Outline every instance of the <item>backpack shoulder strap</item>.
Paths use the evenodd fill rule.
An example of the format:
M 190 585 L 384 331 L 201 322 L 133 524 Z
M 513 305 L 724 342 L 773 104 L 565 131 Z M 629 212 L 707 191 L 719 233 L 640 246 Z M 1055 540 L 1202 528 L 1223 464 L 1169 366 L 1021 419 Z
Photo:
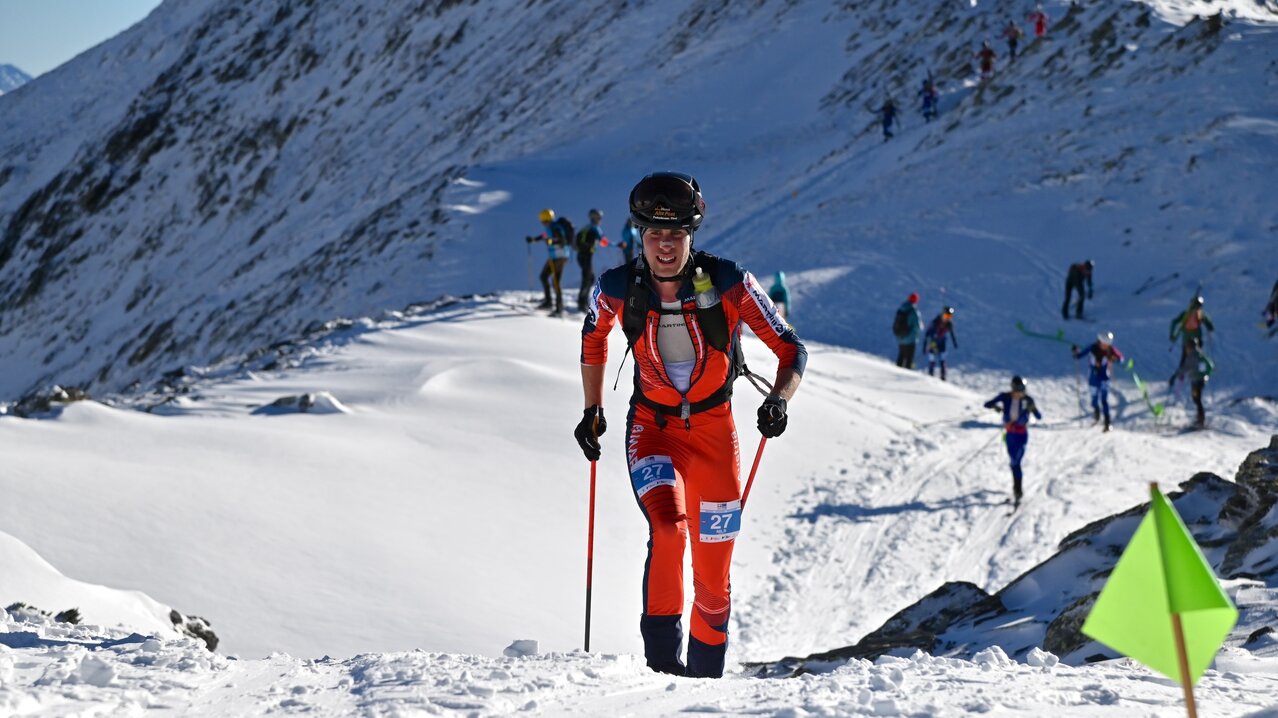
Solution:
M 642 258 L 636 258 L 628 264 L 626 288 L 624 296 L 622 318 L 622 328 L 627 340 L 627 350 L 631 351 L 644 330 L 650 301 L 648 287 L 643 282 L 643 276 L 641 268 Z

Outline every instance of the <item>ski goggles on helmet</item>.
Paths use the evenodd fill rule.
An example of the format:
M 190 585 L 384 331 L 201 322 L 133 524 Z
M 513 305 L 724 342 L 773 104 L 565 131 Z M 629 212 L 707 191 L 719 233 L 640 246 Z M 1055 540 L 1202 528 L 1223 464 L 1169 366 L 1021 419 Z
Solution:
M 664 172 L 647 175 L 632 190 L 629 200 L 632 223 L 647 228 L 696 229 L 702 221 L 705 203 L 695 179 L 685 173 Z

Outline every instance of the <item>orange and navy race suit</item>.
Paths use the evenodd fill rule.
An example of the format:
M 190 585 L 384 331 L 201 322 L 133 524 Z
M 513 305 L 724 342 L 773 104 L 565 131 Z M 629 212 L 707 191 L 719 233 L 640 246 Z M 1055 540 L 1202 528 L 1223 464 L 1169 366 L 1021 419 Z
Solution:
M 730 605 L 729 567 L 741 513 L 738 440 L 725 387 L 731 380 L 734 365 L 730 353 L 712 348 L 698 320 L 694 291 L 689 280 L 679 290 L 680 307 L 664 309 L 646 281 L 634 290 L 650 293 L 642 334 L 634 341 L 634 388 L 627 420 L 626 445 L 632 488 L 651 531 L 642 587 L 643 612 L 640 620 L 647 662 L 654 670 L 708 677 L 722 676 Z M 785 322 L 755 278 L 732 262 L 699 253 L 697 262 L 715 283 L 733 340 L 738 342 L 741 321 L 749 325 L 777 356 L 780 367 L 803 373 L 807 352 L 791 327 Z M 595 284 L 583 328 L 582 365 L 605 365 L 607 358 L 607 335 L 622 318 L 630 267 L 623 265 L 603 273 Z M 685 392 L 678 390 L 658 350 L 658 331 L 662 320 L 678 322 L 680 316 L 692 341 L 695 359 Z M 691 535 L 694 595 L 687 665 L 680 660 L 684 601 L 683 555 Z

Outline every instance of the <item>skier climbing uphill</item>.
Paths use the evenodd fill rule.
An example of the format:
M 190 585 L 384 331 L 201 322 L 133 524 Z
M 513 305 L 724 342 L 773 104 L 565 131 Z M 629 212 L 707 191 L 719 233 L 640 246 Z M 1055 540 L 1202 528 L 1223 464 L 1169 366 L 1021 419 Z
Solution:
M 625 443 L 633 492 L 649 526 L 649 550 L 644 569 L 640 626 L 648 665 L 653 671 L 699 677 L 720 677 L 724 669 L 730 601 L 729 565 L 741 518 L 738 443 L 730 405 L 740 324 L 745 321 L 778 357 L 778 371 L 770 393 L 758 410 L 758 429 L 765 438 L 778 437 L 787 426 L 787 404 L 799 386 L 807 357 L 805 348 L 752 275 L 731 262 L 693 249 L 694 235 L 703 218 L 705 204 L 697 181 L 687 174 L 664 172 L 645 176 L 632 190 L 629 201 L 632 221 L 641 229 L 642 251 L 632 263 L 602 273 L 594 288 L 583 327 L 581 357 L 585 412 L 574 433 L 587 459 L 595 461 L 602 455 L 598 438 L 606 429 L 602 408 L 608 333 L 620 321 L 635 359 L 634 386 L 627 418 Z M 686 664 L 681 658 L 685 544 L 691 539 L 695 594 Z
M 1111 427 L 1111 417 L 1109 408 L 1108 397 L 1110 378 L 1109 369 L 1111 362 L 1122 361 L 1123 355 L 1113 344 L 1113 334 L 1109 332 L 1101 332 L 1094 343 L 1081 350 L 1075 345 L 1070 348 L 1075 360 L 1086 355 L 1089 366 L 1089 384 L 1091 391 L 1091 402 L 1094 412 L 1094 421 L 1099 421 L 1103 414 L 1104 422 L 1104 431 L 1108 432 Z
M 942 382 L 947 380 L 945 354 L 948 342 L 953 342 L 954 348 L 958 349 L 957 338 L 952 322 L 955 308 L 947 305 L 932 321 L 927 330 L 924 337 L 925 350 L 928 355 L 928 374 L 934 376 L 935 365 L 939 362 Z
M 1013 509 L 1018 508 L 1022 496 L 1022 482 L 1023 476 L 1021 464 L 1028 438 L 1028 423 L 1031 415 L 1041 421 L 1042 417 L 1035 404 L 1034 400 L 1026 394 L 1026 382 L 1019 376 L 1013 376 L 1011 380 L 1010 392 L 1002 392 L 983 405 L 987 408 L 1003 411 L 1004 437 L 1010 461 L 1010 465 L 1013 478 Z

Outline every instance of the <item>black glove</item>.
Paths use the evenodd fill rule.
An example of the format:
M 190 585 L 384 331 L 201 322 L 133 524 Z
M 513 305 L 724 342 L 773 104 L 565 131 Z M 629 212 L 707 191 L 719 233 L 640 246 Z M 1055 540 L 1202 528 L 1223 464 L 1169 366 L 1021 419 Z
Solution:
M 758 410 L 758 429 L 765 438 L 775 438 L 781 435 L 787 426 L 786 401 L 778 396 L 769 395 Z
M 539 239 L 531 236 L 526 236 L 526 243 L 530 244 L 535 242 Z
M 584 410 L 583 420 L 576 427 L 574 434 L 587 460 L 596 461 L 601 457 L 601 447 L 597 437 L 605 433 L 607 426 L 601 406 L 595 405 Z

